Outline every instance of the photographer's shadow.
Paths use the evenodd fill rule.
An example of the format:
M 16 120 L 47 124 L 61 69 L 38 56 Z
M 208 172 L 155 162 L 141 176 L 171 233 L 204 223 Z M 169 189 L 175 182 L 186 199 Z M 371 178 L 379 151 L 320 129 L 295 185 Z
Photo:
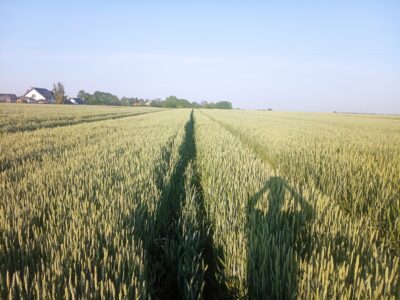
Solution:
M 308 234 L 307 225 L 313 216 L 313 209 L 302 196 L 281 177 L 275 176 L 269 179 L 260 190 L 249 199 L 247 211 L 248 263 L 247 269 L 248 291 L 248 299 L 290 299 L 296 297 L 297 260 L 296 256 L 301 255 L 302 250 L 300 241 L 307 241 Z

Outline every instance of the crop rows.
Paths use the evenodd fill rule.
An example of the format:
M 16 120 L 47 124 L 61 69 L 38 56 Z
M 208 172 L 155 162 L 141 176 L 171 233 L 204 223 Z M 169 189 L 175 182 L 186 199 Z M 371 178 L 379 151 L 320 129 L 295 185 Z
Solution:
M 1 144 L 10 152 L 29 157 L 29 151 L 33 155 L 22 162 L 17 160 L 1 173 L 0 240 L 0 284 L 2 298 L 73 298 L 146 297 L 155 294 L 162 276 L 157 255 L 164 256 L 162 230 L 173 231 L 165 227 L 172 226 L 171 208 L 165 207 L 174 190 L 178 188 L 171 178 L 183 175 L 173 173 L 181 163 L 180 149 L 185 137 L 184 125 L 188 118 L 188 112 L 171 112 L 161 112 L 156 120 L 149 115 L 62 128 L 8 135 Z M 42 152 L 44 146 L 52 150 Z M 176 220 L 173 230 L 179 225 Z M 182 286 L 187 278 L 182 278 Z M 70 145 L 64 149 L 63 144 Z M 2 160 L 8 158 L 4 154 Z
M 356 219 L 363 218 L 384 235 L 386 246 L 392 249 L 395 253 L 400 253 L 400 140 L 399 130 L 400 119 L 396 118 L 381 119 L 377 117 L 367 118 L 326 116 L 317 118 L 313 116 L 289 119 L 287 115 L 271 117 L 267 117 L 253 113 L 249 115 L 243 114 L 239 115 L 233 114 L 226 120 L 227 114 L 218 117 L 220 124 L 250 146 L 259 156 L 268 161 L 273 168 L 302 184 L 316 188 L 338 204 L 343 211 Z
M 285 125 L 285 119 L 269 119 L 268 115 L 253 113 L 204 112 L 198 115 L 200 126 L 205 126 L 203 142 L 198 134 L 203 159 L 201 163 L 202 182 L 209 214 L 215 227 L 214 239 L 223 250 L 225 266 L 221 273 L 222 279 L 235 292 L 235 297 L 264 298 L 348 298 L 365 299 L 398 297 L 400 293 L 398 245 L 395 238 L 399 236 L 399 160 L 399 147 L 394 147 L 393 142 L 398 142 L 396 134 L 387 132 L 377 147 L 383 147 L 385 152 L 372 151 L 367 140 L 362 140 L 362 134 L 369 135 L 355 125 L 345 136 L 352 135 L 353 145 L 339 140 L 341 128 L 339 124 L 334 124 L 335 132 L 334 139 L 321 120 L 311 120 L 312 125 L 307 124 L 307 120 L 298 120 Z M 330 189 L 340 189 L 347 183 L 346 178 L 336 178 L 343 172 L 349 171 L 347 166 L 355 167 L 358 172 L 354 172 L 358 185 L 346 186 L 347 190 L 357 196 L 349 200 L 350 211 L 344 207 L 337 194 L 326 192 Z M 380 193 L 369 195 L 371 208 L 360 210 L 366 200 L 361 196 L 370 183 L 371 173 L 383 180 L 392 176 L 391 185 L 381 186 Z M 379 158 L 380 166 L 363 173 L 366 167 L 364 155 L 376 156 L 391 154 L 395 157 Z M 340 145 L 344 157 L 335 161 L 331 147 L 335 149 Z M 326 186 L 323 190 L 314 180 L 318 173 Z M 318 171 L 312 169 L 317 163 L 324 164 Z M 341 166 L 334 174 L 330 173 L 336 166 Z M 379 204 L 386 206 L 375 211 Z M 358 151 L 356 157 L 352 151 Z M 377 138 L 378 132 L 371 140 Z
M 160 111 L 162 109 L 141 107 L 136 108 L 116 107 L 104 107 L 98 106 L 94 107 L 82 106 L 71 106 L 66 109 L 61 106 L 44 105 L 38 106 L 21 104 L 17 106 L 13 104 L 0 104 L 0 134 L 26 131 L 30 131 L 42 128 L 48 128 L 73 125 L 86 122 L 92 122 L 105 120 L 122 118 L 142 114 Z
M 111 107 L 75 115 L 75 108 L 65 108 L 65 117 L 80 121 L 71 126 L 53 125 L 45 129 L 35 118 L 57 124 L 55 115 L 35 106 L 31 116 L 16 106 L 3 125 L 20 118 L 18 130 L 4 130 L 0 145 L 0 298 L 70 299 L 218 299 L 396 299 L 400 297 L 399 227 L 400 155 L 399 119 L 360 116 L 197 110 L 174 110 L 143 114 L 152 109 L 128 110 L 139 114 L 120 118 L 85 122 L 83 117 L 94 118 L 115 113 Z M 36 130 L 24 130 L 24 120 L 28 121 Z

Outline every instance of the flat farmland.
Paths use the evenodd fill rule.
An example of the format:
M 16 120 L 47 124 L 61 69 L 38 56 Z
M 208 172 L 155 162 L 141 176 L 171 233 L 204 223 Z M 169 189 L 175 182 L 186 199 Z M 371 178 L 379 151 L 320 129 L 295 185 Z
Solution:
M 171 109 L 41 105 L 0 105 L 0 298 L 9 299 L 134 299 L 400 299 L 400 117 L 393 116 L 199 109 Z

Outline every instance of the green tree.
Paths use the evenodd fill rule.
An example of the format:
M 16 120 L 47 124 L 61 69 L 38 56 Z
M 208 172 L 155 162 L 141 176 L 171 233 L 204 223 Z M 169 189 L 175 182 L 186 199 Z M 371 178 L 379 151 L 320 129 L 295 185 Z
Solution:
M 162 103 L 162 107 L 171 108 L 177 108 L 178 106 L 178 98 L 175 96 L 170 96 L 166 98 Z
M 58 104 L 63 104 L 66 97 L 64 87 L 62 83 L 60 82 L 59 81 L 56 85 L 54 82 L 53 87 L 53 94 L 55 99 L 55 103 Z
M 90 94 L 86 93 L 84 90 L 80 90 L 77 95 L 77 99 L 78 98 L 82 99 L 87 100 L 87 99 Z
M 197 102 L 193 101 L 191 104 L 191 107 L 194 108 L 200 108 L 201 107 Z
M 84 91 L 85 90 L 80 90 L 77 95 L 77 97 L 84 100 L 86 104 L 90 104 L 92 95 L 91 94 Z
M 158 98 L 155 99 L 154 99 L 150 102 L 150 106 L 153 107 L 162 107 L 162 100 Z
M 130 104 L 130 99 L 126 97 L 122 97 L 120 101 L 120 105 L 123 106 L 129 106 Z
M 188 108 L 192 107 L 191 103 L 188 100 L 184 99 L 180 99 L 175 96 L 168 96 L 162 103 L 162 107 L 169 108 Z
M 215 104 L 215 108 L 218 109 L 232 109 L 232 103 L 228 101 L 220 101 L 216 103 Z

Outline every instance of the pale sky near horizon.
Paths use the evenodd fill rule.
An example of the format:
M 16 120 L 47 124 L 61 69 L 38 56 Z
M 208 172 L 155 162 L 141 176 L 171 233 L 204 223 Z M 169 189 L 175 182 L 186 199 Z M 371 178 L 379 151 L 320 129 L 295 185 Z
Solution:
M 0 35 L 3 44 L 0 50 L 0 93 L 13 93 L 20 95 L 31 86 L 51 88 L 53 82 L 62 81 L 69 96 L 74 96 L 81 88 L 91 93 L 98 90 L 112 93 L 120 97 L 164 98 L 173 95 L 193 101 L 209 101 L 230 100 L 236 108 L 271 108 L 278 110 L 301 111 L 348 111 L 368 113 L 400 113 L 400 1 L 140 1 L 20 1 L 1 0 L 0 8 L 3 13 Z

